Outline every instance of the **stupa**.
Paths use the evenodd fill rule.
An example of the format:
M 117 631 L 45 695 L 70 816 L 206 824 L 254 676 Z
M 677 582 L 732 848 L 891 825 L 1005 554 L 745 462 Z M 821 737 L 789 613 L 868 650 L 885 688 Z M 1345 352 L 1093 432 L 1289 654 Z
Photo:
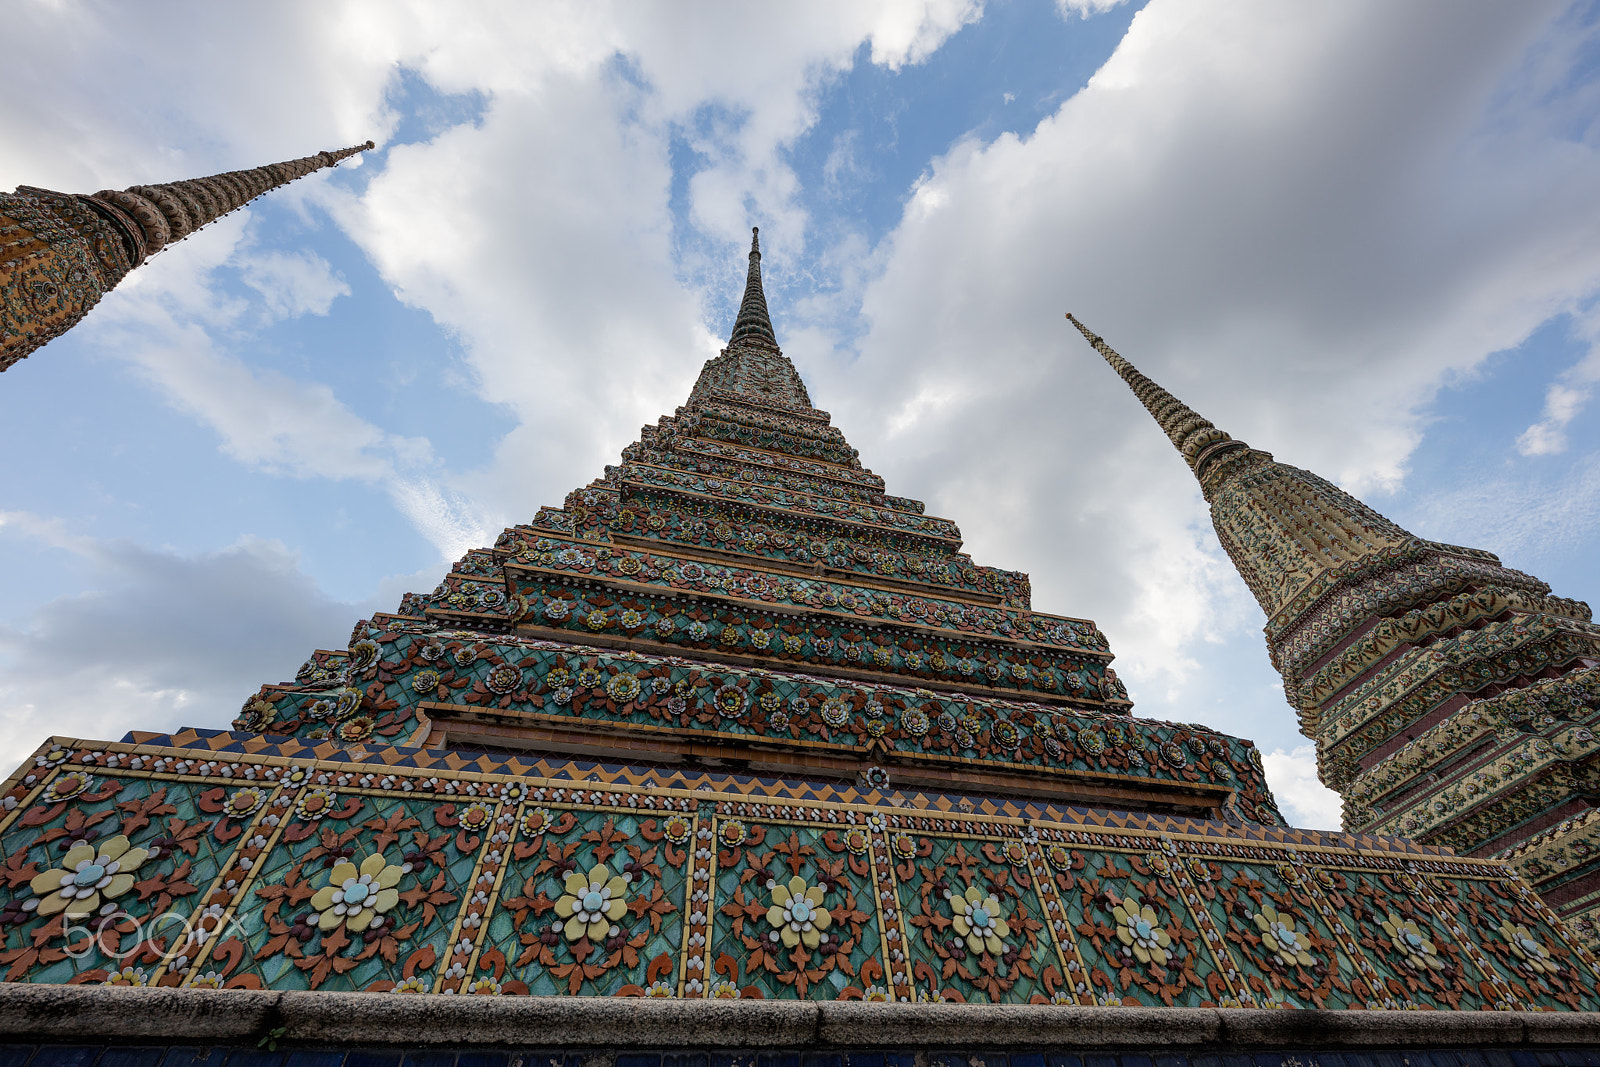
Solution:
M 1492 552 L 1420 539 L 1321 477 L 1280 462 L 1215 427 L 1150 380 L 1069 314 L 1167 433 L 1201 483 L 1219 539 L 1264 612 L 1268 650 L 1305 735 L 1316 742 L 1319 778 L 1343 797 L 1346 830 L 1400 835 L 1470 856 L 1502 858 L 1528 880 L 1591 948 L 1600 942 L 1600 820 L 1594 807 L 1600 790 L 1600 634 L 1586 603 L 1559 597 L 1539 578 L 1505 567 Z
M 318 1063 L 396 1064 L 426 1045 L 426 1063 L 629 1067 L 977 1064 L 1072 1067 L 1062 1049 L 1101 1049 L 1193 1051 L 1168 1067 L 1217 1067 L 1220 1050 L 1600 1046 L 1600 962 L 1512 868 L 1400 837 L 1285 827 L 1252 743 L 1202 726 L 1137 718 L 1092 621 L 1034 610 L 1027 575 L 975 564 L 953 523 L 886 489 L 812 400 L 773 332 L 753 233 L 747 285 L 727 348 L 705 365 L 685 405 L 642 432 L 603 476 L 458 561 L 436 590 L 355 625 L 347 649 L 315 651 L 292 682 L 260 687 L 228 730 L 134 731 L 118 742 L 51 738 L 0 789 L 0 1036 L 6 1062 L 115 1062 L 282 1063 L 281 1041 Z M 1185 416 L 1174 439 L 1223 441 Z M 1435 1009 L 1451 1016 L 1442 1027 L 1390 1009 Z
M 154 254 L 276 188 L 374 147 L 370 140 L 362 145 L 242 171 L 231 171 L 200 178 L 82 195 L 28 186 L 0 195 L 0 373 L 81 321 L 106 293 Z

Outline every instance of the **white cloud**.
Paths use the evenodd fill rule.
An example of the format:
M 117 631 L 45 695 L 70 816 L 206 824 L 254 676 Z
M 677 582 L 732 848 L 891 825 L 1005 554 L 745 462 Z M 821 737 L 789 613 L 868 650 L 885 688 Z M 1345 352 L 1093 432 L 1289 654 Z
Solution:
M 0 625 L 0 774 L 4 774 L 47 736 L 118 738 L 128 729 L 167 730 L 186 725 L 225 729 L 242 702 L 261 681 L 288 680 L 314 647 L 343 647 L 358 613 L 374 607 L 336 602 L 321 591 L 282 544 L 247 539 L 217 552 L 183 555 L 120 541 L 103 541 L 70 532 L 60 520 L 12 512 L 0 517 L 0 536 L 19 535 L 74 553 L 87 565 L 92 591 L 49 600 L 16 626 Z
M 350 290 L 316 254 L 262 252 L 248 243 L 249 212 L 241 212 L 186 240 L 183 251 L 159 255 L 110 294 L 81 329 L 99 342 L 102 355 L 126 361 L 168 402 L 217 434 L 222 452 L 249 468 L 288 477 L 363 481 L 385 487 L 398 509 L 447 560 L 490 536 L 479 512 L 457 491 L 441 484 L 443 474 L 427 438 L 390 433 L 354 413 L 324 383 L 298 380 L 273 370 L 251 366 L 232 349 L 263 316 L 253 302 L 230 296 L 217 272 L 230 265 L 239 268 L 246 284 L 260 295 L 268 317 L 326 312 L 332 300 Z
M 312 252 L 257 251 L 244 253 L 236 259 L 246 284 L 260 293 L 269 310 L 277 317 L 290 318 L 308 314 L 326 316 L 336 298 L 352 293 L 349 284 L 334 272 L 326 260 Z
M 1308 744 L 1286 751 L 1280 748 L 1262 755 L 1266 776 L 1282 813 L 1292 825 L 1303 828 L 1337 830 L 1341 828 L 1341 801 L 1338 794 L 1321 784 L 1316 775 L 1316 749 Z
M 1555 478 L 1534 478 L 1497 469 L 1463 471 L 1460 485 L 1434 492 L 1416 502 L 1416 533 L 1459 544 L 1465 532 L 1473 533 L 1475 547 L 1484 547 L 1504 557 L 1510 566 L 1534 568 L 1547 556 L 1592 543 L 1600 532 L 1600 455 L 1589 455 L 1575 461 Z M 1583 590 L 1557 590 L 1558 595 L 1583 596 Z
M 1063 18 L 1073 17 L 1086 19 L 1094 15 L 1103 13 L 1121 5 L 1127 0 L 1056 0 L 1057 10 Z
M 1600 382 L 1600 345 L 1596 345 L 1583 359 L 1560 375 L 1548 386 L 1540 419 L 1529 426 L 1516 440 L 1517 449 L 1523 456 L 1540 456 L 1555 455 L 1566 451 L 1568 444 L 1566 433 L 1567 426 L 1584 411 L 1592 397 L 1595 385 Z M 1591 343 L 1595 342 L 1596 324 L 1591 317 L 1590 321 L 1581 324 L 1580 329 Z

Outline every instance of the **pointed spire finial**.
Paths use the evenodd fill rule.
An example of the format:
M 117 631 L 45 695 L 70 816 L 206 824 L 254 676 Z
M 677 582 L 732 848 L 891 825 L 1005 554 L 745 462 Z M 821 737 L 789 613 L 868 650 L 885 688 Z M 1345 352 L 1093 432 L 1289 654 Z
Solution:
M 12 194 L 0 193 L 0 228 L 13 234 L 0 249 L 0 372 L 76 324 L 107 291 L 154 253 L 273 189 L 376 146 L 370 140 L 364 144 L 244 171 L 234 171 L 190 180 L 101 191 L 90 196 L 22 186 Z M 53 293 L 48 301 L 37 300 L 39 290 Z M 53 279 L 69 279 L 73 284 L 61 285 Z
M 760 266 L 759 227 L 753 227 L 746 287 L 730 340 L 730 345 L 742 341 L 751 340 L 762 341 L 775 347 L 777 343 L 763 292 Z
M 1130 363 L 1107 345 L 1105 341 L 1068 312 L 1065 316 L 1128 385 L 1164 431 L 1197 476 L 1203 463 L 1226 451 L 1247 446 L 1216 427 L 1140 372 Z

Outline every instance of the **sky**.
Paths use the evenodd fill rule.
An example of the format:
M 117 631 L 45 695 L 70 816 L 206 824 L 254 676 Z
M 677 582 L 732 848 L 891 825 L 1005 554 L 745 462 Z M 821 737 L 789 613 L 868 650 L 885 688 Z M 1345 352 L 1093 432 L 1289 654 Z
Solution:
M 959 525 L 977 562 L 1031 573 L 1037 609 L 1096 619 L 1141 715 L 1209 725 L 1258 741 L 1284 812 L 1299 826 L 1336 827 L 1338 799 L 1322 788 L 1264 649 L 1261 613 L 1218 546 L 1194 478 L 1131 394 L 1062 318 L 1071 310 L 1149 375 L 1236 437 L 1332 479 L 1420 536 L 1488 549 L 1578 600 L 1600 597 L 1600 3 L 1346 0 L 844 0 L 790 5 L 336 1 L 243 5 L 0 0 L 15 49 L 0 72 L 0 183 L 82 192 L 204 175 L 376 140 L 377 150 L 282 189 L 160 253 L 108 295 L 84 322 L 0 379 L 0 763 L 7 770 L 49 735 L 116 740 L 130 729 L 223 728 L 261 682 L 288 680 L 313 647 L 343 648 L 355 620 L 436 585 L 450 561 L 600 474 L 644 424 L 675 408 L 732 328 L 751 225 L 761 226 L 767 293 L 780 343 L 871 470 Z

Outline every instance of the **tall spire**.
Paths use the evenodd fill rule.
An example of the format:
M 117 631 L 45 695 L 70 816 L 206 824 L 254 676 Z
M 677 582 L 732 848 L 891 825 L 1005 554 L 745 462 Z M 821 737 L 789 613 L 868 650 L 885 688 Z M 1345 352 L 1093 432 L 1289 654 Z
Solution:
M 369 139 L 365 144 L 243 171 L 233 171 L 190 180 L 101 191 L 89 196 L 21 186 L 12 194 L 0 194 L 0 372 L 75 325 L 122 278 L 156 252 L 273 189 L 375 146 Z
M 1069 313 L 1066 317 L 1121 376 L 1178 449 L 1201 483 L 1219 540 L 1268 617 L 1269 644 L 1292 629 L 1335 574 L 1362 573 L 1406 546 L 1419 543 L 1410 533 L 1320 476 L 1275 461 L 1271 455 L 1233 439 L 1150 380 Z
M 776 404 L 797 410 L 812 410 L 808 393 L 798 373 L 777 344 L 762 287 L 760 266 L 759 229 L 753 228 L 746 288 L 728 345 L 715 359 L 707 361 L 691 395 L 691 405 L 707 399 L 715 392 L 767 404 Z
M 758 340 L 776 346 L 776 340 L 763 291 L 760 265 L 759 228 L 753 226 L 746 287 L 730 340 L 730 345 L 746 340 Z
M 1180 452 L 1191 469 L 1198 475 L 1203 464 L 1226 452 L 1249 447 L 1244 442 L 1236 441 L 1140 372 L 1071 314 L 1067 312 L 1066 317 L 1124 380 Z
M 1586 604 L 1558 597 L 1538 578 L 1504 567 L 1492 553 L 1418 538 L 1330 482 L 1232 440 L 1149 380 L 1069 314 L 1068 318 L 1129 385 L 1198 475 L 1219 541 L 1266 613 L 1265 637 L 1304 735 L 1315 741 L 1319 778 L 1342 796 L 1347 830 L 1407 836 L 1476 856 L 1498 855 L 1512 860 L 1531 881 L 1559 890 L 1551 905 L 1600 923 L 1600 856 L 1574 846 L 1593 824 L 1572 814 L 1587 811 L 1600 770 L 1599 749 L 1559 748 L 1578 736 L 1590 736 L 1600 701 L 1600 636 Z

